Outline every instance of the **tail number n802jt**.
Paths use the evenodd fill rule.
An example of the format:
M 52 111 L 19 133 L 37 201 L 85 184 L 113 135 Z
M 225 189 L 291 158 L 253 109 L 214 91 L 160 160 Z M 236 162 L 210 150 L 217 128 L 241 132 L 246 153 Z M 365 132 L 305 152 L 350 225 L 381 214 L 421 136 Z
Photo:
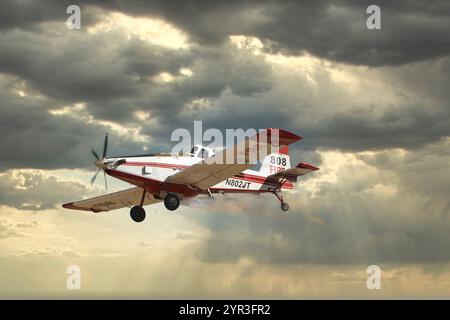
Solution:
M 230 179 L 226 179 L 225 183 L 226 185 L 238 188 L 245 189 L 249 189 L 250 183 L 251 182 L 247 182 L 240 180 Z

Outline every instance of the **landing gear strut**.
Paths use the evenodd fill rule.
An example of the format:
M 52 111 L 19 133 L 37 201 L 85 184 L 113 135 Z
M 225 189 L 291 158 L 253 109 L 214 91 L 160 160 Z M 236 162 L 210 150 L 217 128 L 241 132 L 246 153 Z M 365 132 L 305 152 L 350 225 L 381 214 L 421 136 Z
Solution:
M 280 202 L 281 204 L 281 210 L 286 212 L 287 211 L 289 210 L 289 206 L 288 203 L 284 202 L 284 200 L 283 196 L 276 191 L 273 192 L 274 194 Z
M 174 193 L 168 193 L 164 200 L 164 204 L 167 209 L 171 211 L 172 211 L 176 210 L 179 206 L 180 204 L 180 200 L 178 196 Z
M 140 205 L 133 206 L 130 211 L 130 215 L 133 221 L 137 222 L 141 222 L 145 220 L 146 214 L 146 213 L 143 207 L 143 203 L 145 199 L 146 191 L 145 189 L 144 189 L 140 203 Z

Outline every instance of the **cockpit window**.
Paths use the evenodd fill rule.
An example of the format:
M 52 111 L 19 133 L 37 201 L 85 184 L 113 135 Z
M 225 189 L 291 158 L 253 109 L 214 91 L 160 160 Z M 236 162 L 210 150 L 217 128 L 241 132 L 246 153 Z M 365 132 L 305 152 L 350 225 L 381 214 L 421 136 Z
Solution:
M 191 149 L 191 153 L 194 157 L 195 156 L 198 150 L 198 148 L 199 147 L 195 146 Z
M 211 151 L 206 148 L 204 148 L 200 146 L 194 146 L 191 150 L 191 152 L 192 156 L 197 157 L 199 157 L 205 159 L 212 155 L 210 153 L 210 152 Z

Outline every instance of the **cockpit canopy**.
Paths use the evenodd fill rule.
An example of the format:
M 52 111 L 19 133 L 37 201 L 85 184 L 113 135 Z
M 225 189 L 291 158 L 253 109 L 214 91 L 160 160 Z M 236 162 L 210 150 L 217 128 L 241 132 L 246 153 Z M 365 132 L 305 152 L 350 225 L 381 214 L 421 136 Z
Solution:
M 210 157 L 214 155 L 215 154 L 212 149 L 199 145 L 195 145 L 191 150 L 191 152 L 190 152 L 193 157 L 199 157 L 205 159 Z

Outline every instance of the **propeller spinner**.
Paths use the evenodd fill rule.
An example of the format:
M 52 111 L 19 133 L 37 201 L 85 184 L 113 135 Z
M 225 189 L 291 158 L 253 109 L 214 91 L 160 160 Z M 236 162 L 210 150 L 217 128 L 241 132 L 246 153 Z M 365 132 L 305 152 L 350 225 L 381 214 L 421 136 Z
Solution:
M 103 170 L 104 179 L 105 185 L 105 189 L 108 190 L 108 186 L 107 181 L 106 174 L 104 170 L 107 166 L 106 157 L 107 153 L 108 141 L 108 133 L 105 134 L 105 135 L 103 151 L 101 159 L 98 154 L 95 150 L 92 149 L 91 152 L 95 158 L 96 160 L 94 164 L 98 167 L 97 171 L 94 175 L 90 180 L 91 185 L 93 185 L 100 171 Z

